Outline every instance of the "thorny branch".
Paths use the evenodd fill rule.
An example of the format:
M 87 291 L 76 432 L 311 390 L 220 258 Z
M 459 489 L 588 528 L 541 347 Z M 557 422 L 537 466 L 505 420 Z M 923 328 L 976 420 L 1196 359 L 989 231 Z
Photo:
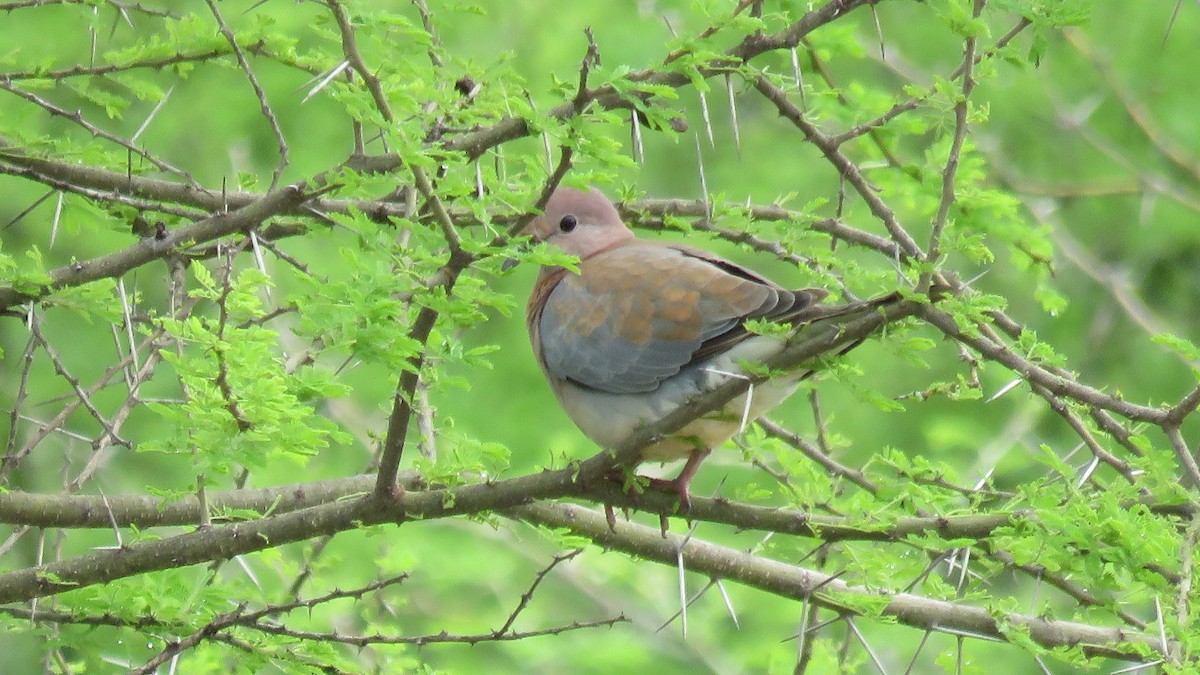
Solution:
M 267 97 L 235 35 L 226 23 L 214 0 L 206 0 L 209 8 L 218 24 L 221 34 L 228 41 L 240 67 L 254 91 L 260 107 L 260 111 L 268 123 L 277 144 L 279 159 L 273 174 L 268 190 L 273 191 L 278 185 L 282 175 L 289 162 L 288 144 L 276 115 L 268 101 Z
M 959 163 L 967 133 L 969 102 L 976 83 L 973 76 L 977 44 L 977 38 L 973 35 L 965 40 L 963 64 L 960 68 L 962 81 L 961 94 L 954 107 L 955 125 L 947 160 L 942 173 L 942 193 L 934 220 L 926 253 L 927 262 L 937 262 L 943 234 L 952 207 L 956 198 L 956 182 Z M 983 10 L 985 0 L 974 0 L 973 18 L 978 19 Z M 921 287 L 927 287 L 932 280 L 932 275 L 924 275 Z

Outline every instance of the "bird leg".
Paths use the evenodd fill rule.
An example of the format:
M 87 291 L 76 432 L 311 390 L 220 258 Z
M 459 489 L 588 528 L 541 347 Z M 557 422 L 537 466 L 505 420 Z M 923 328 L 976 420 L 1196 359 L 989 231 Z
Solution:
M 688 510 L 691 506 L 689 486 L 692 479 L 697 472 L 704 459 L 710 454 L 711 450 L 692 449 L 686 463 L 677 477 L 669 480 L 659 479 L 651 479 L 651 486 L 657 489 L 676 492 L 679 497 L 681 510 Z

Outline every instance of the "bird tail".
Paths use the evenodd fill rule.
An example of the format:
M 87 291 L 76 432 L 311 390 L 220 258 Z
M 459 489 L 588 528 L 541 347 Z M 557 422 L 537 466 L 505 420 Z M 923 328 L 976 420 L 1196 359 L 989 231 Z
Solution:
M 836 305 L 813 304 L 793 317 L 789 317 L 789 322 L 798 327 L 820 321 L 851 315 L 865 314 L 898 302 L 903 298 L 898 291 L 874 298 Z
M 819 305 L 811 308 L 812 314 L 794 324 L 799 328 L 819 322 L 840 318 L 865 316 L 880 309 L 899 302 L 903 299 L 899 292 L 894 292 L 874 298 L 837 305 L 825 306 Z M 865 336 L 841 348 L 836 355 L 841 356 L 846 354 L 863 343 L 870 336 Z M 814 375 L 817 371 L 811 370 L 804 373 L 798 378 L 797 382 L 803 381 Z

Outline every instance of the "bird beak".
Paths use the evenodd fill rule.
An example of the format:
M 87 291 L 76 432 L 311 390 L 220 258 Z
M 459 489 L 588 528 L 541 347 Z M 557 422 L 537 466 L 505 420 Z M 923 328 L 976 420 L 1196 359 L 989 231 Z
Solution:
M 518 258 L 510 257 L 505 259 L 501 265 L 501 272 L 508 272 L 517 266 L 521 262 Z M 528 250 L 533 245 L 538 243 L 536 238 L 535 238 L 518 243 L 516 249 L 523 252 Z
M 544 238 L 538 235 L 537 218 L 528 224 L 520 233 L 518 236 L 528 236 L 528 239 L 518 244 L 517 248 L 523 251 L 527 250 L 531 247 L 542 242 Z M 501 271 L 508 272 L 521 262 L 515 258 L 508 258 L 501 264 Z

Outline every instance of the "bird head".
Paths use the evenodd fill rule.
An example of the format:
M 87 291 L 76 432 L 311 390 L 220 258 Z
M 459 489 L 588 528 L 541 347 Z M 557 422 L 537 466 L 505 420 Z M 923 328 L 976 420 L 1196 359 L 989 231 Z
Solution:
M 566 187 L 558 187 L 545 205 L 543 214 L 534 219 L 524 231 L 535 240 L 553 244 L 565 252 L 583 260 L 634 238 L 634 234 L 622 221 L 615 207 L 603 193 L 594 189 L 583 191 Z

